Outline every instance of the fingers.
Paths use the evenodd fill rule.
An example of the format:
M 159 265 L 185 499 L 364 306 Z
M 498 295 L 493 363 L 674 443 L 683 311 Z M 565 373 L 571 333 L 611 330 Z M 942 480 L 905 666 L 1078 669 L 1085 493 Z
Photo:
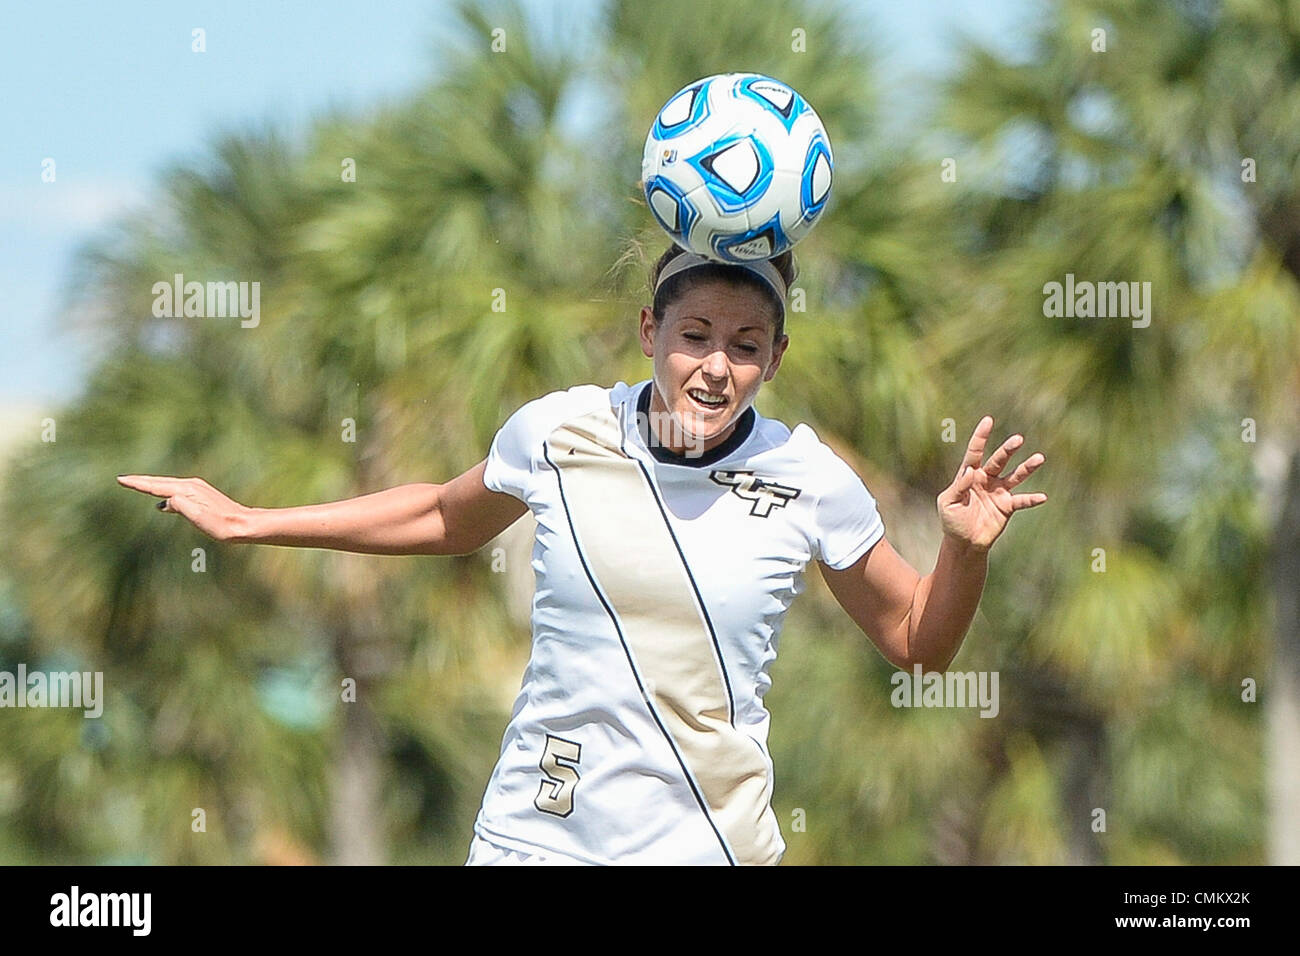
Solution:
M 974 431 L 961 464 L 956 473 L 955 480 L 960 479 L 967 467 L 974 468 L 980 467 L 987 440 L 992 430 L 993 424 L 993 418 L 987 415 L 981 418 Z
M 1043 493 L 1034 493 L 1030 494 L 1023 494 L 1011 496 L 1012 512 L 1026 509 L 1040 505 L 1046 502 L 1048 496 Z
M 941 492 L 936 500 L 940 508 L 956 502 L 964 501 L 968 492 L 975 480 L 978 469 L 968 467 L 954 479 L 952 484 Z
M 164 476 L 134 475 L 119 475 L 116 480 L 124 487 L 162 498 L 156 505 L 159 511 L 183 514 L 182 508 L 176 507 L 183 498 L 179 497 L 186 491 L 192 491 L 194 487 L 202 479 L 194 478 L 179 478 Z
M 169 497 L 180 492 L 190 480 L 163 476 L 133 475 L 119 475 L 116 480 L 123 486 L 137 491 L 162 497 Z
M 1045 462 L 1045 457 L 1040 453 L 1036 453 L 1023 462 L 1004 480 L 1006 487 L 1010 488 L 1016 486 L 1025 480 Z
M 967 467 L 979 468 L 994 421 L 990 416 L 984 416 L 977 425 L 954 481 L 960 481 Z M 983 471 L 991 477 L 998 477 L 1014 455 L 1024 445 L 1024 436 L 1018 433 L 1012 435 L 992 453 L 982 467 Z M 1046 461 L 1042 453 L 1036 453 L 1016 468 L 1014 472 L 1004 480 L 1006 487 L 1014 487 L 1025 480 Z
M 1009 437 L 989 458 L 984 467 L 985 472 L 991 476 L 998 476 L 1015 452 L 1024 442 L 1023 436 L 1016 434 Z

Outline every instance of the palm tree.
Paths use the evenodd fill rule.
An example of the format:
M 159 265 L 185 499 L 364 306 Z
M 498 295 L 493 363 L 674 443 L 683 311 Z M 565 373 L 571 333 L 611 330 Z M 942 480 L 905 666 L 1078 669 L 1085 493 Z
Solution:
M 1249 496 L 1228 476 L 1248 477 L 1234 409 L 1204 361 L 1206 344 L 1224 345 L 1217 295 L 1254 297 L 1260 288 L 1239 271 L 1240 218 L 1224 191 L 1223 116 L 1233 113 L 1213 73 L 1229 54 L 1209 52 L 1220 34 L 1193 9 L 1162 3 L 1088 5 L 1064 3 L 1034 40 L 1030 62 L 1008 64 L 987 51 L 971 50 L 949 97 L 949 117 L 980 177 L 963 198 L 979 225 L 966 307 L 935 328 L 955 362 L 987 369 L 998 356 L 1009 373 L 991 379 L 994 394 L 1020 417 L 1054 424 L 1061 438 L 1048 451 L 1056 499 L 1088 504 L 1086 511 L 1052 516 L 1064 546 L 1052 557 L 1057 595 L 1027 627 L 1026 657 L 1051 675 L 1075 714 L 1067 719 L 1073 800 L 1074 859 L 1250 859 L 1261 841 L 1256 821 L 1258 766 L 1233 755 L 1251 751 L 1257 722 L 1238 700 L 1240 677 L 1254 671 L 1260 648 L 1261 539 Z M 1150 327 L 1138 329 L 1110 320 L 1053 320 L 1043 315 L 1043 285 L 1068 273 L 1086 278 L 1150 280 L 1156 303 Z M 1085 827 L 1088 808 L 1107 804 L 1122 810 L 1126 839 L 1103 853 Z M 1104 575 L 1092 573 L 1086 548 L 1105 546 L 1110 560 Z M 1234 363 L 1266 352 L 1240 338 L 1227 350 Z M 1093 53 L 1090 28 L 1105 23 L 1112 52 Z M 1003 178 L 979 157 L 1002 161 Z M 1208 721 L 1218 729 L 1210 742 L 1201 734 Z
M 564 64 L 531 60 L 522 18 L 515 13 L 511 58 L 491 60 L 486 45 L 406 110 L 363 125 L 332 118 L 305 152 L 292 151 L 273 135 L 228 136 L 217 143 L 210 169 L 176 169 L 163 187 L 172 217 L 131 223 L 87 258 L 81 281 L 99 334 L 120 345 L 73 408 L 59 418 L 63 442 L 18 464 L 6 496 L 22 548 L 11 557 L 22 607 L 41 610 L 38 634 L 86 633 L 85 649 L 114 669 L 141 719 L 117 738 L 121 754 L 147 754 L 151 726 L 177 765 L 173 775 L 157 774 L 158 794 L 134 801 L 137 830 L 126 835 L 147 859 L 246 859 L 299 846 L 341 863 L 388 860 L 393 828 L 419 839 L 407 852 L 460 862 L 496 740 L 501 663 L 518 661 L 519 635 L 492 594 L 497 582 L 482 559 L 390 559 L 219 546 L 177 529 L 93 478 L 125 471 L 202 474 L 242 500 L 269 506 L 346 497 L 405 480 L 443 480 L 482 457 L 502 409 L 571 377 L 590 343 L 555 331 L 593 312 L 582 304 L 533 324 L 527 308 L 535 275 L 545 275 L 547 300 L 565 299 L 553 280 L 570 244 L 590 234 L 570 217 L 548 168 Z M 262 322 L 250 330 L 216 320 L 156 320 L 151 313 L 152 284 L 179 272 L 194 278 L 239 276 L 264 287 Z M 48 574 L 49 540 L 74 545 L 82 536 L 105 545 L 81 550 Z M 222 840 L 191 839 L 189 808 L 206 807 Z M 65 489 L 63 510 L 25 508 L 40 487 Z M 338 176 L 341 156 L 357 156 L 361 174 L 355 185 Z M 207 577 L 190 576 L 190 548 L 207 548 Z M 492 289 L 504 285 L 512 305 L 504 316 L 491 314 Z M 37 774 L 21 800 L 35 817 L 43 791 Z M 343 678 L 356 680 L 356 704 L 339 701 Z M 108 779 L 126 779 L 141 768 L 105 767 Z M 483 256 L 494 234 L 512 237 L 507 247 Z M 356 442 L 342 440 L 347 418 L 355 420 Z M 486 139 L 477 124 L 484 114 L 496 117 Z M 57 598 L 59 591 L 84 595 L 81 606 Z M 547 104 L 540 116 L 520 106 Z

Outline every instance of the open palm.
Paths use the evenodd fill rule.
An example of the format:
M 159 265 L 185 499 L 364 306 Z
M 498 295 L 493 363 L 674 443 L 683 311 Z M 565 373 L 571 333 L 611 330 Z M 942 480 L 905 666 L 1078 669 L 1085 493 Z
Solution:
M 979 550 L 987 550 L 1002 532 L 1014 512 L 1044 503 L 1048 496 L 1042 493 L 1014 494 L 1012 490 L 1029 477 L 1046 459 L 1040 452 L 1032 455 L 1007 476 L 1000 474 L 1024 440 L 1019 433 L 1010 437 L 983 463 L 983 454 L 994 423 L 991 416 L 984 416 L 974 430 L 965 455 L 954 480 L 936 499 L 944 533 Z

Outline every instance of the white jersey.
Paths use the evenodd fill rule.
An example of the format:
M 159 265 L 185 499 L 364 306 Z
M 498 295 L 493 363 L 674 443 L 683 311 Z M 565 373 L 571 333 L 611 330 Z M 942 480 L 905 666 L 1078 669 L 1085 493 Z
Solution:
M 804 567 L 815 558 L 839 570 L 853 563 L 885 534 L 874 499 L 855 472 L 803 423 L 792 430 L 747 408 L 726 442 L 695 457 L 678 456 L 648 437 L 649 380 L 633 385 L 580 385 L 527 402 L 508 419 L 491 444 L 484 485 L 524 500 L 537 520 L 531 657 L 474 830 L 493 844 L 527 853 L 550 852 L 593 863 L 702 864 L 776 864 L 786 850 L 771 803 L 774 773 L 767 746 L 769 715 L 763 703 L 785 613 L 804 586 Z

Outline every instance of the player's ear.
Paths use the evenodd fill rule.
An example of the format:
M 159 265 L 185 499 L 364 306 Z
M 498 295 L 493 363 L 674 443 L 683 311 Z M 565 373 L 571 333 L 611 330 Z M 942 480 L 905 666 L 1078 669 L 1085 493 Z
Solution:
M 654 336 L 658 329 L 658 323 L 653 310 L 649 307 L 643 307 L 640 314 L 639 323 L 639 337 L 644 356 L 653 358 L 654 354 Z
M 789 343 L 789 339 L 788 335 L 783 333 L 780 338 L 774 346 L 773 351 L 772 358 L 764 375 L 763 381 L 767 382 L 773 379 L 780 365 L 782 357 Z

